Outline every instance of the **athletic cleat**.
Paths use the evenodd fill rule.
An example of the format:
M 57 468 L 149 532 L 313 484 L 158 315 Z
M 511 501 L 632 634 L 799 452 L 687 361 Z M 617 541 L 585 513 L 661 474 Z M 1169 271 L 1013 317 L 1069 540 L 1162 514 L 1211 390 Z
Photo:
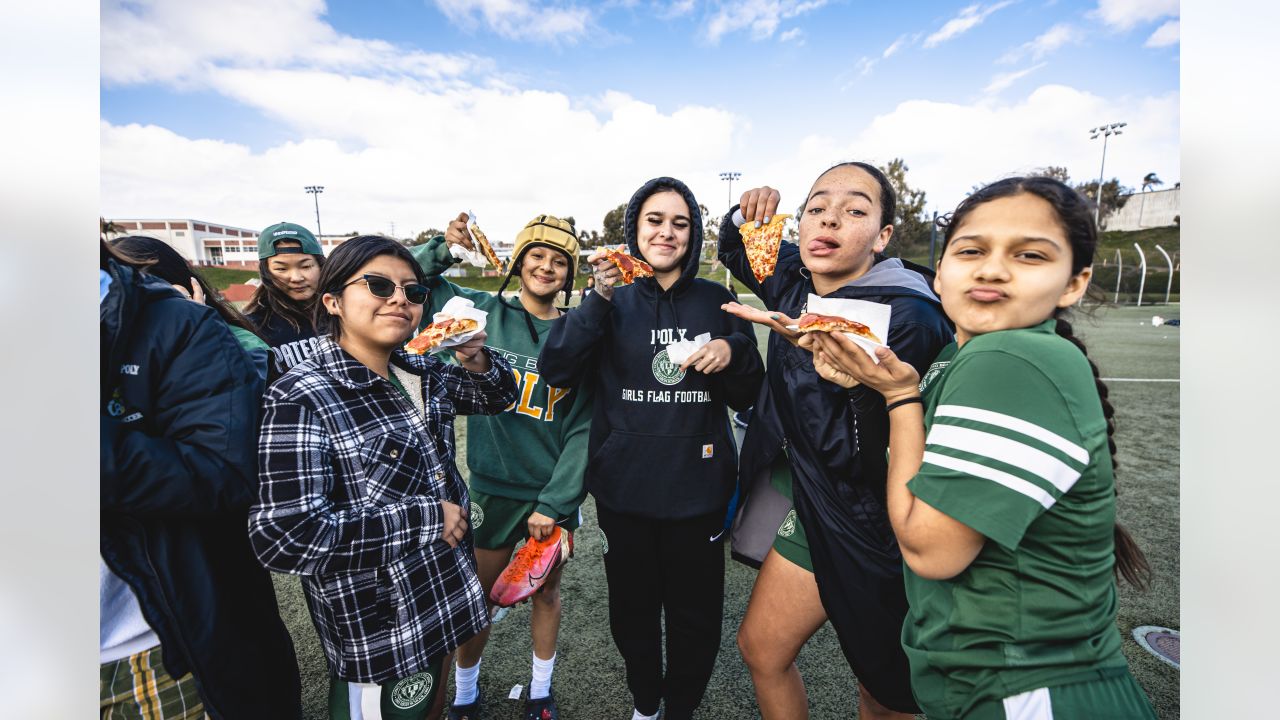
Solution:
M 568 561 L 572 554 L 573 545 L 572 534 L 557 525 L 545 540 L 537 541 L 531 538 L 516 553 L 495 583 L 490 593 L 490 600 L 498 606 L 509 607 L 527 599 L 541 588 L 554 570 Z
M 553 694 L 549 692 L 547 696 L 543 698 L 526 700 L 524 714 L 524 720 L 559 720 L 558 708 L 555 702 Z
M 477 689 L 477 696 L 473 702 L 465 705 L 451 705 L 446 716 L 448 720 L 479 720 L 482 716 L 482 697 Z

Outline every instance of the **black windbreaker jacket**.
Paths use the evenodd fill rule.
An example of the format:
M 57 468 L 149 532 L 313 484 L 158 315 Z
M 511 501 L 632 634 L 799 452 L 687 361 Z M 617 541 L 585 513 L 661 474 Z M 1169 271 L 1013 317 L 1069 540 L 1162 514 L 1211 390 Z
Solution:
M 906 609 L 901 555 L 884 509 L 889 421 L 882 395 L 862 385 L 848 390 L 819 378 L 810 352 L 771 332 L 768 343 L 768 371 L 744 439 L 740 462 L 741 488 L 750 488 L 750 480 L 767 467 L 786 446 L 792 472 L 795 510 L 805 529 L 822 601 L 852 668 L 878 700 L 897 711 L 917 712 L 910 690 L 906 660 L 899 638 Z M 858 299 L 886 304 L 892 308 L 887 345 L 922 374 L 952 337 L 952 330 L 925 279 L 895 259 L 880 258 L 868 274 L 824 297 Z M 783 242 L 774 274 L 760 284 L 751 272 L 738 228 L 731 222 L 732 208 L 721 225 L 719 260 L 769 308 L 798 319 L 815 287 L 795 245 Z
M 100 307 L 101 374 L 100 383 L 100 553 L 107 566 L 133 589 L 145 618 L 160 639 L 165 666 L 174 678 L 193 672 L 206 712 L 214 718 L 301 718 L 300 683 L 292 641 L 278 614 L 272 582 L 249 547 L 246 512 L 256 497 L 256 431 L 263 384 L 250 360 L 216 312 L 183 298 L 170 285 L 108 260 L 112 283 Z
M 594 383 L 595 394 L 585 484 L 597 502 L 614 511 L 658 519 L 682 519 L 725 510 L 734 491 L 737 470 L 734 444 L 725 406 L 746 410 L 758 392 L 764 369 L 750 324 L 719 309 L 734 298 L 726 287 L 696 277 L 702 242 L 702 221 L 695 198 L 678 180 L 659 178 L 638 189 L 627 208 L 623 225 L 630 253 L 640 258 L 636 229 L 639 207 L 660 182 L 680 188 L 691 211 L 691 235 L 680 279 L 665 292 L 653 278 L 639 278 L 631 285 L 616 287 L 610 301 L 592 293 L 553 324 L 539 358 L 539 368 L 548 384 L 559 387 L 575 386 L 584 381 Z M 690 340 L 703 333 L 728 342 L 733 353 L 728 368 L 709 376 L 691 369 L 684 373 L 666 359 L 666 345 L 681 339 Z

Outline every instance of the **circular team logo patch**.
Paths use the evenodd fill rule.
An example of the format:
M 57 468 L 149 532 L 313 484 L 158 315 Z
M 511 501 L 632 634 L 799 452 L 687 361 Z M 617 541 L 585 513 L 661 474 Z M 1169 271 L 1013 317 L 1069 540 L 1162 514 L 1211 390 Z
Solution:
M 609 549 L 607 536 L 602 528 L 598 530 L 599 532 L 602 548 L 602 555 L 607 554 Z
M 670 361 L 665 348 L 654 357 L 651 365 L 652 371 L 656 380 L 662 384 L 668 386 L 677 384 L 684 379 L 686 372 L 680 369 L 680 367 Z
M 777 534 L 782 537 L 790 537 L 796 532 L 797 516 L 796 512 L 793 507 L 788 513 L 779 528 Z
M 478 503 L 472 502 L 470 504 L 470 524 L 473 529 L 477 529 L 483 524 L 485 517 L 483 509 Z
M 948 361 L 934 362 L 927 371 L 919 384 L 918 389 L 922 394 L 927 388 L 946 368 L 951 363 Z
M 433 678 L 429 672 L 423 672 L 412 675 L 397 682 L 392 690 L 391 699 L 394 706 L 399 709 L 409 709 L 425 700 L 429 695 L 433 686 Z

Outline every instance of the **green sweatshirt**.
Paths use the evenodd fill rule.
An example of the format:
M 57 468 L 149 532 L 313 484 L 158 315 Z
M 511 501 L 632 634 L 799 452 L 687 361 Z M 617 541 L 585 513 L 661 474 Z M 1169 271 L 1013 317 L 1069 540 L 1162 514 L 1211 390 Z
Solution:
M 495 294 L 456 286 L 440 275 L 456 262 L 441 235 L 409 249 L 428 278 L 431 295 L 423 317 L 424 325 L 454 296 L 464 297 L 488 313 L 486 346 L 502 354 L 511 366 L 521 393 L 518 400 L 497 416 L 472 415 L 467 417 L 467 462 L 470 472 L 470 487 L 487 494 L 519 500 L 536 501 L 535 511 L 557 519 L 576 512 L 586 494 L 584 483 L 591 412 L 589 388 L 553 388 L 542 380 L 537 368 L 538 355 L 554 321 L 538 319 L 520 310 L 518 298 L 503 304 Z M 531 321 L 539 340 L 532 339 L 526 317 Z

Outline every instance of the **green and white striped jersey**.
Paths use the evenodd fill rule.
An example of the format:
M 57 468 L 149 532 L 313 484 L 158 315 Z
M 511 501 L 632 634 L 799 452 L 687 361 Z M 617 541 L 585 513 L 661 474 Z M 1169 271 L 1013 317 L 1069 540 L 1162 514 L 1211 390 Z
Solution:
M 925 400 L 926 445 L 923 466 L 907 486 L 922 501 L 982 533 L 988 540 L 973 563 L 962 573 L 946 581 L 925 580 L 906 569 L 906 587 L 910 609 L 903 633 L 904 647 L 911 662 L 913 691 L 929 717 L 960 717 L 976 703 L 1088 677 L 1099 668 L 1125 664 L 1115 623 L 1117 598 L 1113 569 L 1114 484 L 1104 416 L 1089 363 L 1076 346 L 1056 335 L 1052 319 L 1035 327 L 977 335 L 961 348 L 947 347 L 922 384 Z

